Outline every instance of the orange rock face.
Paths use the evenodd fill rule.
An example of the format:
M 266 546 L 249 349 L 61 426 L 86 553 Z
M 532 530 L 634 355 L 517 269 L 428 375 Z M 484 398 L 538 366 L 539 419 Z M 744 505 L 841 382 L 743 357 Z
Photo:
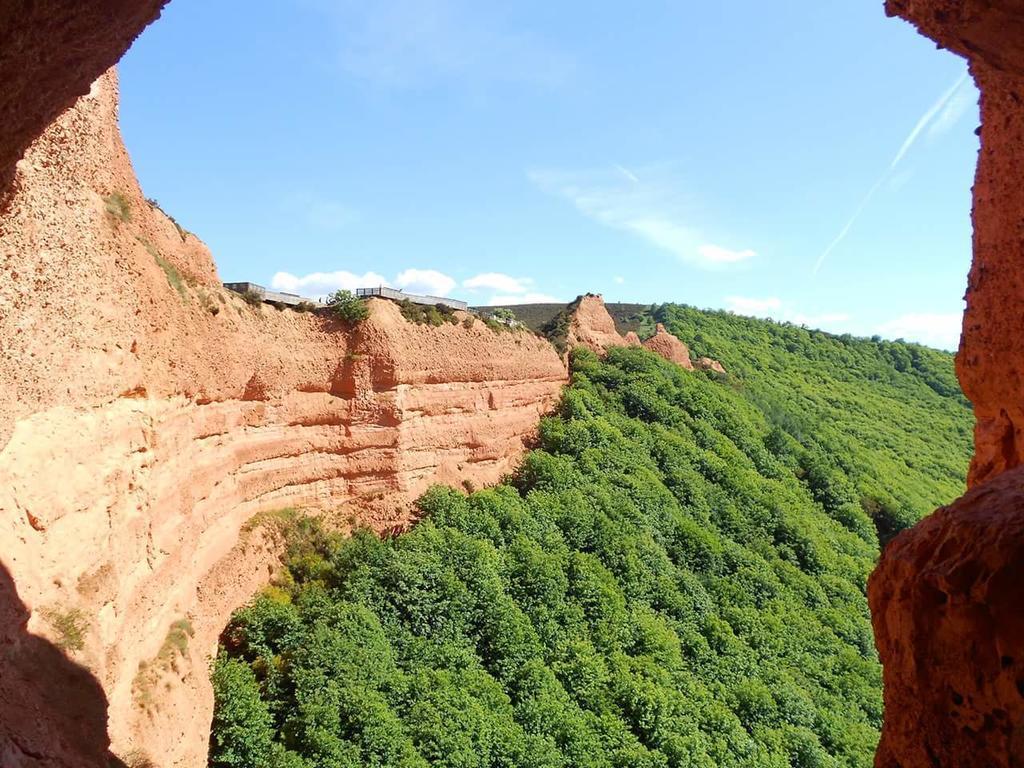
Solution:
M 689 370 L 693 370 L 694 366 L 691 361 L 688 347 L 676 337 L 668 332 L 662 323 L 657 323 L 655 334 L 642 343 L 644 347 L 669 361 Z
M 880 768 L 989 767 L 1007 768 L 1024 764 L 1024 604 L 1021 588 L 1024 565 L 1024 471 L 1022 467 L 1024 412 L 1024 339 L 1019 328 L 1024 309 L 1024 19 L 1024 3 L 983 0 L 887 0 L 887 12 L 907 18 L 942 45 L 966 57 L 981 92 L 981 150 L 974 189 L 974 259 L 968 282 L 967 307 L 957 364 L 959 380 L 976 409 L 975 454 L 971 467 L 968 494 L 897 537 L 887 548 L 869 584 L 869 598 L 885 683 L 885 721 L 876 763 Z
M 118 132 L 116 78 L 110 72 L 35 142 L 18 165 L 15 193 L 0 220 L 0 476 L 0 568 L 9 573 L 18 598 L 9 600 L 26 637 L 60 639 L 54 616 L 76 611 L 85 616 L 82 647 L 72 658 L 97 678 L 109 708 L 109 733 L 115 753 L 158 755 L 165 766 L 204 765 L 212 700 L 205 663 L 230 613 L 266 581 L 275 558 L 275 541 L 257 533 L 239 539 L 243 524 L 259 511 L 298 506 L 352 513 L 379 530 L 408 524 L 410 501 L 435 482 L 488 484 L 514 468 L 541 415 L 555 404 L 567 371 L 551 345 L 527 333 L 494 333 L 481 322 L 433 327 L 412 325 L 387 301 L 373 300 L 370 319 L 351 329 L 320 315 L 252 306 L 221 288 L 210 254 L 202 243 L 144 201 Z M 59 723 L 46 728 L 45 711 L 32 734 L 4 732 L 20 700 L 0 695 L 0 764 L 16 748 L 57 758 Z M 193 630 L 186 655 L 169 668 L 160 654 L 171 627 L 185 619 Z
M 167 0 L 40 0 L 28 4 L 20 0 L 0 0 L 0 209 L 5 201 L 16 163 L 33 140 L 41 134 L 59 114 L 86 93 L 97 76 L 117 62 L 143 28 L 158 17 Z
M 951 506 L 940 509 L 891 543 L 870 581 L 869 592 L 878 648 L 884 665 L 885 725 L 875 765 L 883 767 L 928 768 L 935 766 L 989 766 L 1003 768 L 1018 766 L 1024 747 L 1024 589 L 1024 468 L 1017 468 L 975 488 Z
M 581 297 L 570 323 L 566 345 L 570 348 L 582 346 L 602 356 L 610 347 L 632 345 L 618 333 L 613 319 L 608 312 L 601 295 L 588 294 Z

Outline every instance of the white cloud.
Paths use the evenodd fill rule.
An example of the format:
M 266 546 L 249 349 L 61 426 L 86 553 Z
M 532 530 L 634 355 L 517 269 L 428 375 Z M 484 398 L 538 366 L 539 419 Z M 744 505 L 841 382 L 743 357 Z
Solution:
M 797 325 L 824 329 L 840 333 L 849 329 L 845 326 L 851 318 L 848 314 L 835 312 L 810 315 L 797 311 L 777 297 L 758 298 L 735 296 L 725 298 L 727 309 L 741 315 L 768 318 Z
M 282 271 L 275 273 L 271 280 L 271 287 L 275 289 L 310 296 L 321 296 L 339 289 L 353 290 L 357 288 L 382 286 L 396 287 L 409 292 L 443 296 L 449 294 L 456 285 L 456 280 L 437 270 L 408 268 L 398 273 L 394 280 L 389 280 L 378 273 L 370 271 L 362 274 L 358 274 L 343 270 L 328 272 L 315 272 L 300 276 Z
M 733 250 L 712 244 L 706 244 L 699 247 L 698 250 L 702 257 L 710 263 L 732 263 L 747 260 L 757 255 L 752 249 L 737 250 Z
M 437 296 L 447 296 L 456 285 L 456 281 L 449 276 L 436 270 L 410 268 L 402 271 L 395 277 L 395 284 L 401 289 L 412 293 L 425 294 Z
M 487 305 L 493 306 L 504 305 L 546 303 L 566 303 L 562 299 L 548 294 L 537 292 L 529 292 L 524 294 L 508 295 L 494 295 L 487 301 Z
M 625 278 L 621 276 L 613 276 L 613 281 L 617 284 L 621 285 L 625 283 Z
M 513 294 L 518 294 L 527 292 L 534 281 L 529 278 L 518 278 L 502 273 L 490 272 L 476 275 L 463 281 L 463 287 L 472 290 L 488 289 Z
M 687 210 L 693 207 L 678 190 L 676 184 L 655 169 L 648 169 L 635 173 L 619 166 L 604 170 L 570 171 L 554 169 L 535 169 L 528 171 L 528 178 L 542 191 L 565 199 L 572 203 L 580 213 L 605 226 L 631 233 L 697 267 L 712 269 L 749 260 L 757 254 L 751 249 L 734 249 L 712 242 L 688 221 L 695 216 Z
M 737 314 L 753 316 L 772 316 L 772 312 L 777 312 L 782 306 L 782 300 L 776 297 L 770 297 L 762 299 L 736 296 L 726 297 L 727 308 Z
M 271 287 L 276 290 L 314 297 L 322 296 L 340 289 L 353 291 L 357 288 L 383 285 L 390 286 L 390 282 L 380 274 L 371 271 L 360 275 L 348 271 L 340 270 L 331 272 L 315 272 L 302 276 L 298 276 L 282 271 L 275 273 L 271 280 Z
M 880 335 L 892 339 L 902 338 L 942 349 L 953 350 L 958 348 L 962 324 L 962 314 L 958 312 L 951 313 L 908 313 L 895 318 L 878 326 L 877 331 Z

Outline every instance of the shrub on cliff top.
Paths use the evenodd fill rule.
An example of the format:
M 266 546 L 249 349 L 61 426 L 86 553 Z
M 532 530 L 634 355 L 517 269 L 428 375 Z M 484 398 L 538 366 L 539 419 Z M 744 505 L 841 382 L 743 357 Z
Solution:
M 339 290 L 328 297 L 327 303 L 331 312 L 338 318 L 351 323 L 357 323 L 366 319 L 369 315 L 369 309 L 365 300 L 354 295 L 350 290 Z

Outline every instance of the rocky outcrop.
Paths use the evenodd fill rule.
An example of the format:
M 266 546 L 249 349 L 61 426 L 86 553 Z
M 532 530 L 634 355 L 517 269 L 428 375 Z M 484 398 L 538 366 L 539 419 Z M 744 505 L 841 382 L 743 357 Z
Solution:
M 942 46 L 968 58 L 971 73 L 981 91 L 981 148 L 974 186 L 973 235 L 974 256 L 966 294 L 967 306 L 956 367 L 961 384 L 974 407 L 976 417 L 975 452 L 968 481 L 972 486 L 1022 463 L 1024 452 L 1024 377 L 1024 337 L 1020 332 L 1019 319 L 1024 313 L 1024 273 L 1021 269 L 1021 257 L 1024 252 L 1024 186 L 1021 182 L 1024 177 L 1024 7 L 1018 2 L 982 0 L 888 0 L 887 12 L 910 20 Z
M 988 766 L 1007 768 L 1019 765 L 1024 751 L 1024 569 L 1024 468 L 1017 468 L 975 488 L 951 506 L 940 509 L 891 543 L 871 580 L 869 593 L 878 649 L 884 665 L 885 724 L 876 762 L 879 767 L 928 768 L 935 766 Z
M 688 347 L 675 336 L 668 332 L 662 323 L 657 323 L 655 334 L 643 342 L 643 347 L 676 364 L 688 370 L 693 370 L 694 366 L 691 361 Z
M 115 753 L 158 756 L 160 766 L 204 764 L 212 697 L 205 663 L 229 614 L 267 580 L 277 549 L 272 535 L 238 533 L 257 513 L 294 505 L 335 512 L 385 531 L 409 523 L 411 501 L 434 482 L 487 484 L 514 468 L 541 415 L 555 403 L 567 373 L 551 345 L 527 332 L 496 332 L 461 315 L 438 329 L 411 324 L 387 301 L 373 300 L 369 319 L 352 329 L 324 316 L 252 306 L 221 288 L 210 254 L 200 241 L 144 201 L 118 133 L 116 77 L 110 72 L 36 141 L 19 164 L 14 195 L 0 225 L 0 482 L 0 564 L 12 577 L 30 635 L 64 643 L 69 617 L 77 617 L 81 644 L 73 661 L 95 675 L 109 704 L 109 733 Z M 30 750 L 57 749 L 60 725 L 43 721 Z M 21 703 L 6 697 L 0 704 L 0 723 L 14 722 L 3 709 Z
M 58 115 L 88 91 L 92 82 L 103 72 L 114 65 L 145 26 L 156 19 L 167 0 L 39 0 L 27 3 L 22 0 L 0 0 L 0 210 L 7 198 L 16 163 L 34 139 L 44 131 Z
M 571 314 L 566 343 L 567 348 L 583 347 L 603 356 L 610 347 L 625 346 L 630 344 L 617 331 L 614 320 L 606 309 L 602 296 L 598 294 L 587 294 L 580 297 L 574 306 L 570 305 Z
M 1022 427 L 1024 423 L 1024 340 L 1019 329 L 1024 311 L 1024 226 L 1024 3 L 987 0 L 887 0 L 887 12 L 907 18 L 940 44 L 967 58 L 981 93 L 981 149 L 974 189 L 974 259 L 968 281 L 967 308 L 956 366 L 960 382 L 976 408 L 975 453 L 969 476 L 970 493 L 901 534 L 887 548 L 868 586 L 878 650 L 883 664 L 885 707 L 883 734 L 875 764 L 880 768 L 989 767 L 1008 768 L 1024 764 L 1024 604 L 1020 587 L 1024 565 L 1024 483 Z
M 708 357 L 699 357 L 694 366 L 700 370 L 712 371 L 721 374 L 727 373 L 726 372 L 723 365 L 718 361 Z

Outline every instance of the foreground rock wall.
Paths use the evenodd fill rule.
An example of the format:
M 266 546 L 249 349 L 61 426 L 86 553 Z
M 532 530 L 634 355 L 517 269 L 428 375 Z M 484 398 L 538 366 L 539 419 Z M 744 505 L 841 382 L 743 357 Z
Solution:
M 59 114 L 86 93 L 97 76 L 117 62 L 143 28 L 157 18 L 166 0 L 0 0 L 0 210 L 5 202 L 16 163 L 33 140 L 43 132 Z
M 1024 765 L 1024 553 L 1024 469 L 1016 468 L 1022 463 L 1024 414 L 1024 337 L 1021 333 L 1024 299 L 1024 6 L 1019 0 L 888 0 L 888 13 L 905 17 L 942 45 L 968 58 L 971 72 L 981 91 L 981 149 L 974 189 L 974 259 L 968 282 L 967 307 L 957 365 L 958 377 L 976 412 L 976 452 L 970 469 L 971 492 L 899 536 L 888 546 L 869 584 L 869 597 L 884 676 L 885 720 L 876 762 L 880 768 L 1007 767 Z
M 96 676 L 109 703 L 109 733 L 117 755 L 150 756 L 160 765 L 198 765 L 204 762 L 212 699 L 205 663 L 229 614 L 269 578 L 278 544 L 270 533 L 239 536 L 245 522 L 261 511 L 296 505 L 349 514 L 381 531 L 408 524 L 411 501 L 433 482 L 489 484 L 513 468 L 542 413 L 554 405 L 567 373 L 551 345 L 527 333 L 496 332 L 463 316 L 439 328 L 412 325 L 388 302 L 372 300 L 370 318 L 353 329 L 321 316 L 252 306 L 221 288 L 210 254 L 201 242 L 143 199 L 118 132 L 116 76 L 109 72 L 32 146 L 18 167 L 14 196 L 0 222 L 0 461 L 0 564 L 12 577 L 11 613 L 28 618 L 0 630 L 0 647 L 32 647 L 23 632 L 72 646 L 72 659 Z M 57 724 L 48 730 L 44 711 L 29 736 L 5 731 L 20 704 L 16 696 L 0 696 L 0 754 L 42 755 L 44 763 L 69 747 Z M 80 628 L 81 649 L 67 628 Z

